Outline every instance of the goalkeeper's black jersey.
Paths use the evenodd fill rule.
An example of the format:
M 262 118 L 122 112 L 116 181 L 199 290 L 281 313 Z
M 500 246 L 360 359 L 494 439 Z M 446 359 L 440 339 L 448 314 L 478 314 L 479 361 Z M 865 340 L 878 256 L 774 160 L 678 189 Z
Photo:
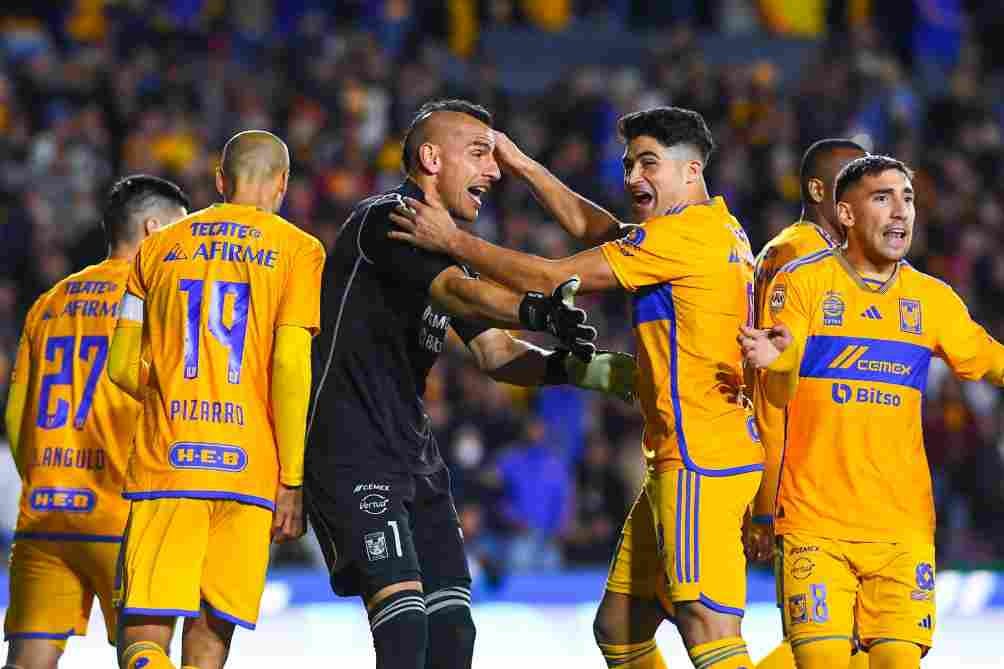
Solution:
M 455 262 L 448 256 L 431 253 L 387 237 L 387 233 L 396 228 L 388 216 L 404 194 L 420 200 L 423 194 L 413 182 L 407 181 L 397 189 L 362 201 L 342 226 L 333 249 L 329 251 L 323 273 L 321 301 L 321 332 L 314 342 L 312 399 L 308 419 L 306 464 L 316 475 L 328 468 L 364 467 L 377 470 L 431 474 L 443 465 L 423 402 L 427 375 L 444 347 L 447 328 L 451 326 L 466 343 L 487 329 L 449 316 L 431 305 L 428 292 L 432 280 Z

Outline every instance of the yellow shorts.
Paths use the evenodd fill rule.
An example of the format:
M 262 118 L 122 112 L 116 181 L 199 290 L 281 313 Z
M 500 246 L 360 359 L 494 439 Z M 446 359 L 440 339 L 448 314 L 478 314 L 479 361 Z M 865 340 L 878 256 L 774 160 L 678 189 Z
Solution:
M 857 637 L 865 648 L 875 639 L 892 639 L 913 642 L 927 649 L 931 647 L 935 625 L 935 552 L 933 543 L 856 542 L 823 538 L 801 533 L 789 533 L 778 538 L 775 567 L 778 589 L 778 602 L 781 607 L 785 634 L 794 647 L 821 638 L 843 637 L 852 642 Z
M 181 498 L 160 498 L 132 502 L 121 558 L 117 599 L 123 615 L 198 617 L 201 606 L 217 617 L 248 629 L 255 628 L 268 565 L 272 512 L 264 508 L 229 500 L 208 500 Z
M 649 472 L 644 486 L 625 523 L 618 548 L 611 564 L 606 586 L 608 591 L 649 599 L 657 598 L 672 617 L 674 602 L 699 601 L 716 611 L 741 616 L 744 612 L 746 593 L 746 564 L 742 543 L 742 522 L 747 507 L 756 493 L 763 473 L 758 471 L 719 477 L 706 476 L 686 469 L 662 472 Z
M 10 600 L 5 622 L 5 640 L 22 639 L 48 639 L 61 648 L 65 648 L 67 637 L 86 634 L 94 597 L 98 598 L 105 619 L 108 641 L 114 645 L 116 636 L 116 613 L 112 599 L 116 565 L 120 547 L 118 542 L 99 542 L 17 539 L 12 548 L 10 560 Z

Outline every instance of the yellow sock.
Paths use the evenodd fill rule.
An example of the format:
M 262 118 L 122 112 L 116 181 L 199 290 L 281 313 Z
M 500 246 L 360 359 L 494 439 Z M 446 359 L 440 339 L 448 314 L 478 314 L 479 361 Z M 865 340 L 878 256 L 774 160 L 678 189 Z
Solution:
M 729 637 L 711 642 L 699 645 L 689 649 L 689 654 L 695 669 L 749 669 L 753 669 L 754 665 L 749 656 L 745 643 L 741 637 Z
M 145 641 L 140 641 L 132 644 L 123 651 L 120 666 L 124 669 L 175 669 L 164 650 L 156 643 Z
M 897 640 L 880 640 L 872 641 L 868 648 L 869 666 L 873 669 L 900 669 L 904 667 L 919 667 L 922 653 L 921 647 L 915 643 Z
M 756 669 L 795 669 L 795 662 L 791 647 L 787 641 L 782 641 L 772 652 L 762 659 L 756 665 Z
M 654 638 L 644 642 L 629 644 L 610 644 L 598 643 L 608 668 L 615 667 L 619 669 L 666 669 L 666 665 L 656 644 Z

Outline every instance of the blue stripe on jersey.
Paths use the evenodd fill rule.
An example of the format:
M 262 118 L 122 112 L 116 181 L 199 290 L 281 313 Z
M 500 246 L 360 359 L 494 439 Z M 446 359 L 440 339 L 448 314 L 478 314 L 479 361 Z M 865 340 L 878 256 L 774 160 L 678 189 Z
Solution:
M 782 267 L 780 272 L 790 272 L 800 267 L 820 261 L 832 255 L 833 248 L 827 248 L 791 261 Z
M 816 335 L 809 337 L 800 370 L 800 377 L 824 378 L 886 383 L 912 388 L 922 393 L 926 390 L 928 370 L 932 352 L 929 348 L 901 341 L 852 337 Z
M 754 471 L 761 471 L 765 468 L 760 463 L 722 469 L 709 469 L 701 467 L 694 462 L 688 453 L 687 442 L 683 428 L 682 411 L 679 390 L 679 370 L 676 315 L 672 294 L 672 283 L 667 283 L 644 287 L 635 293 L 633 300 L 633 328 L 643 323 L 657 321 L 668 321 L 670 358 L 669 362 L 670 392 L 674 418 L 674 429 L 681 457 L 687 469 L 708 476 L 729 476 Z
M 32 540 L 63 541 L 95 542 L 99 543 L 121 543 L 124 538 L 120 535 L 106 535 L 74 533 L 52 532 L 16 531 L 14 535 L 15 540 L 19 539 Z
M 210 500 L 229 500 L 264 508 L 274 512 L 276 507 L 273 501 L 255 496 L 224 491 L 208 490 L 159 490 L 157 491 L 145 491 L 123 492 L 121 497 L 131 500 L 146 500 L 166 498 L 176 498 Z

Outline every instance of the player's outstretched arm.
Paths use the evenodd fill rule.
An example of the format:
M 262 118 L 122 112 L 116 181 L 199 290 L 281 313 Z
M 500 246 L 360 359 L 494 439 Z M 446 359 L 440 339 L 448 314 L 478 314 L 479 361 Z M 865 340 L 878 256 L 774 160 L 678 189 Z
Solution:
M 601 249 L 594 248 L 564 259 L 550 260 L 497 246 L 459 229 L 442 203 L 432 198 L 427 203 L 405 197 L 403 205 L 398 206 L 388 217 L 400 229 L 389 232 L 388 236 L 436 253 L 442 253 L 470 266 L 478 272 L 518 292 L 538 291 L 548 293 L 572 275 L 580 276 L 579 292 L 594 292 L 621 288 Z
M 305 437 L 311 380 L 311 332 L 305 328 L 289 325 L 277 327 L 272 358 L 272 377 L 271 400 L 280 468 L 280 480 L 272 531 L 272 539 L 278 543 L 298 538 L 305 530 L 303 518 L 302 491 Z
M 519 178 L 528 185 L 538 201 L 570 235 L 589 244 L 594 245 L 620 237 L 623 233 L 624 223 L 602 207 L 573 191 L 544 166 L 524 153 L 505 133 L 495 131 L 495 159 L 505 171 Z
M 628 402 L 632 401 L 634 393 L 635 362 L 633 356 L 625 353 L 603 351 L 596 353 L 587 364 L 565 350 L 548 351 L 518 339 L 499 329 L 489 329 L 471 340 L 468 345 L 480 369 L 497 381 L 523 386 L 557 385 L 568 384 L 609 394 Z
M 529 292 L 521 296 L 503 287 L 469 277 L 458 266 L 451 266 L 441 272 L 430 284 L 429 293 L 434 302 L 448 313 L 466 320 L 475 321 L 495 327 L 549 332 L 572 350 L 578 357 L 588 360 L 595 349 L 591 342 L 595 339 L 596 330 L 585 324 L 586 313 L 574 306 L 574 295 L 578 285 L 577 277 L 566 278 L 548 297 L 541 293 Z

